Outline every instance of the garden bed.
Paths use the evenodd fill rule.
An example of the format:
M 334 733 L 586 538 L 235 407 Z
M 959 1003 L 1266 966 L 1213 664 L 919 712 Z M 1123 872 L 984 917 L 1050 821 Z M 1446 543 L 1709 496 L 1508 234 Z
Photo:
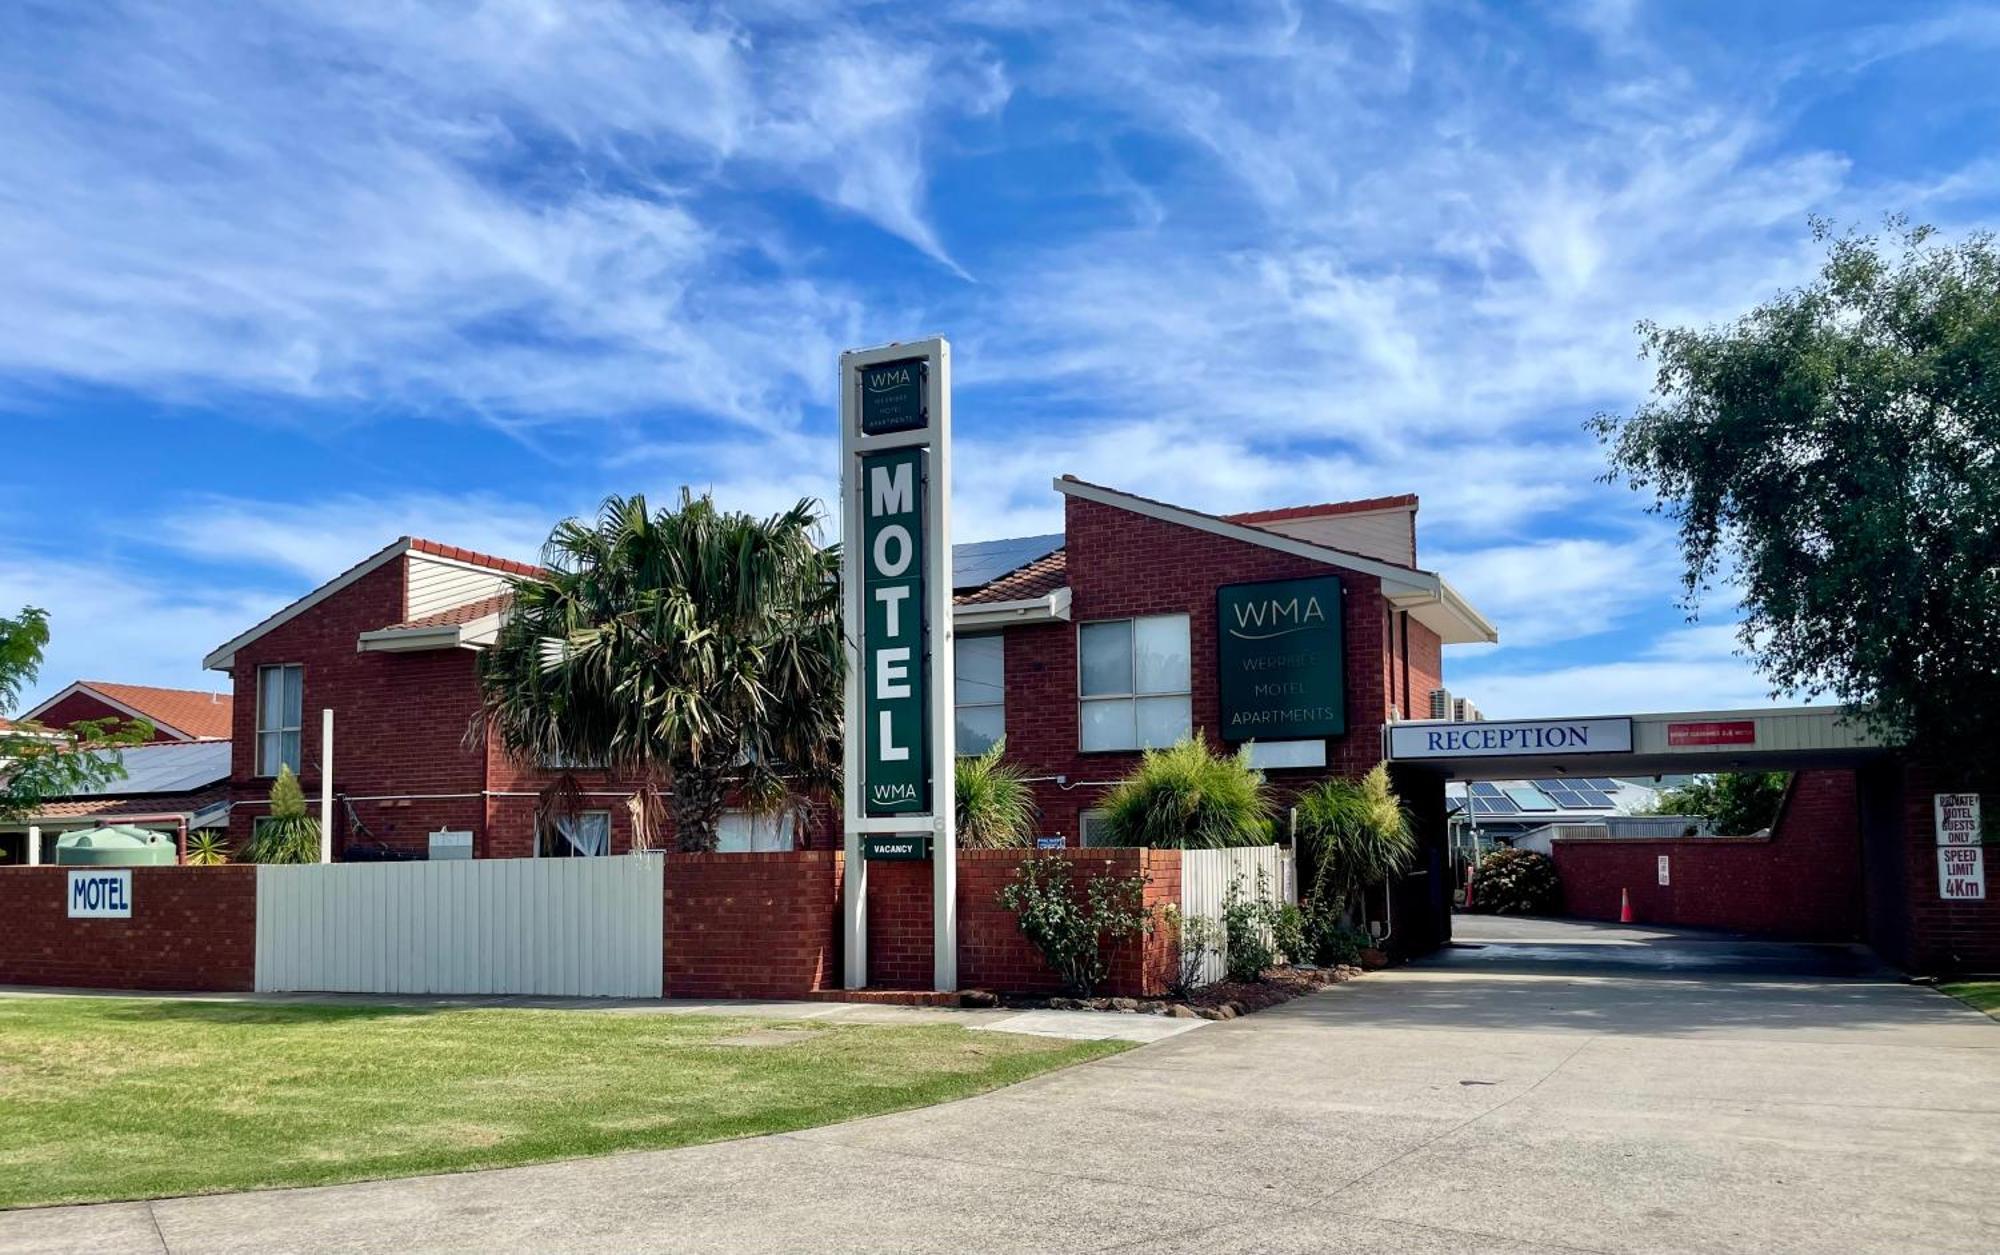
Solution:
M 1364 976 L 1363 967 L 1343 965 L 1334 967 L 1276 967 L 1267 970 L 1258 982 L 1222 981 L 1200 988 L 1183 1000 L 1170 997 L 1141 998 L 1100 996 L 1085 998 L 1062 996 L 1006 997 L 997 1000 L 1009 1008 L 1075 1010 L 1226 1020 L 1261 1010 Z

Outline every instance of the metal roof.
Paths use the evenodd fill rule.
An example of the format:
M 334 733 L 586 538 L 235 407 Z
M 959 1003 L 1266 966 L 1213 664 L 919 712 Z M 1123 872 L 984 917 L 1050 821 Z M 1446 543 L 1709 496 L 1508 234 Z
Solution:
M 180 743 L 167 742 L 126 747 L 122 751 L 100 750 L 91 752 L 99 757 L 121 754 L 126 777 L 69 795 L 73 797 L 124 796 L 152 794 L 177 794 L 198 790 L 226 780 L 230 775 L 231 742 L 218 740 Z

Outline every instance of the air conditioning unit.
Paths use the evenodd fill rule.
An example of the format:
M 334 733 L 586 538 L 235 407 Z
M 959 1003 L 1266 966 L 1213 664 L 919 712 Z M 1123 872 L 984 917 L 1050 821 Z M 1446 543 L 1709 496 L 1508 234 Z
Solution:
M 1453 718 L 1452 697 L 1448 690 L 1441 688 L 1430 690 L 1429 699 L 1430 707 L 1429 718 L 1435 720 L 1447 720 Z
M 432 860 L 448 860 L 469 859 L 473 858 L 473 834 L 469 831 L 440 830 L 429 833 L 428 858 Z
M 1455 698 L 1452 702 L 1451 720 L 1462 722 L 1482 721 L 1484 716 L 1469 699 Z

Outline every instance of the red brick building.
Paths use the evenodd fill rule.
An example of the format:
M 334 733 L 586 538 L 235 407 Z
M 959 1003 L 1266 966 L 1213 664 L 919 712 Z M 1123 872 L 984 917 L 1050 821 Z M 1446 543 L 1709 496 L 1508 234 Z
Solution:
M 1136 764 L 1141 748 L 1199 729 L 1221 748 L 1218 589 L 1267 581 L 1327 578 L 1339 582 L 1344 730 L 1335 735 L 1259 743 L 1255 751 L 1282 790 L 1329 773 L 1358 774 L 1381 758 L 1381 727 L 1400 712 L 1424 711 L 1442 682 L 1442 645 L 1495 639 L 1494 630 L 1437 575 L 1417 567 L 1414 495 L 1225 516 L 1210 515 L 1064 478 L 1065 526 L 1062 535 L 966 549 L 987 559 L 956 588 L 961 749 L 976 749 L 1004 732 L 1010 757 L 1035 775 L 1045 833 L 1082 843 L 1097 795 Z M 615 852 L 630 848 L 632 783 L 580 771 L 587 813 L 572 832 L 537 831 L 535 797 L 558 773 L 554 766 L 515 763 L 471 729 L 477 705 L 476 656 L 495 638 L 514 580 L 537 571 L 527 564 L 405 536 L 213 651 L 203 665 L 229 673 L 234 685 L 231 842 L 247 840 L 280 764 L 292 766 L 310 797 L 321 789 L 321 711 L 334 711 L 335 846 L 347 857 L 426 854 L 434 832 L 466 834 L 477 858 Z M 801 826 L 731 816 L 724 848 L 765 849 L 837 846 L 833 824 L 818 812 Z

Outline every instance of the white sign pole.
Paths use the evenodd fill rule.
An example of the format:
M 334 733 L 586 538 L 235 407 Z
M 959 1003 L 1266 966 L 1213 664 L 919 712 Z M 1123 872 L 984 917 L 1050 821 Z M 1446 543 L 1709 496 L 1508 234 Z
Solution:
M 326 864 L 332 863 L 333 805 L 333 757 L 334 713 L 331 708 L 324 708 L 322 714 L 320 767 L 321 773 L 320 839 L 319 863 Z
M 933 862 L 934 989 L 948 991 L 957 987 L 954 685 L 950 519 L 950 367 L 948 342 L 934 338 L 843 353 L 840 368 L 842 596 L 845 657 L 843 975 L 846 988 L 863 988 L 867 979 L 868 836 L 927 835 Z M 914 593 L 908 557 L 922 552 L 921 606 Z M 914 635 L 913 611 L 922 613 L 921 635 Z

